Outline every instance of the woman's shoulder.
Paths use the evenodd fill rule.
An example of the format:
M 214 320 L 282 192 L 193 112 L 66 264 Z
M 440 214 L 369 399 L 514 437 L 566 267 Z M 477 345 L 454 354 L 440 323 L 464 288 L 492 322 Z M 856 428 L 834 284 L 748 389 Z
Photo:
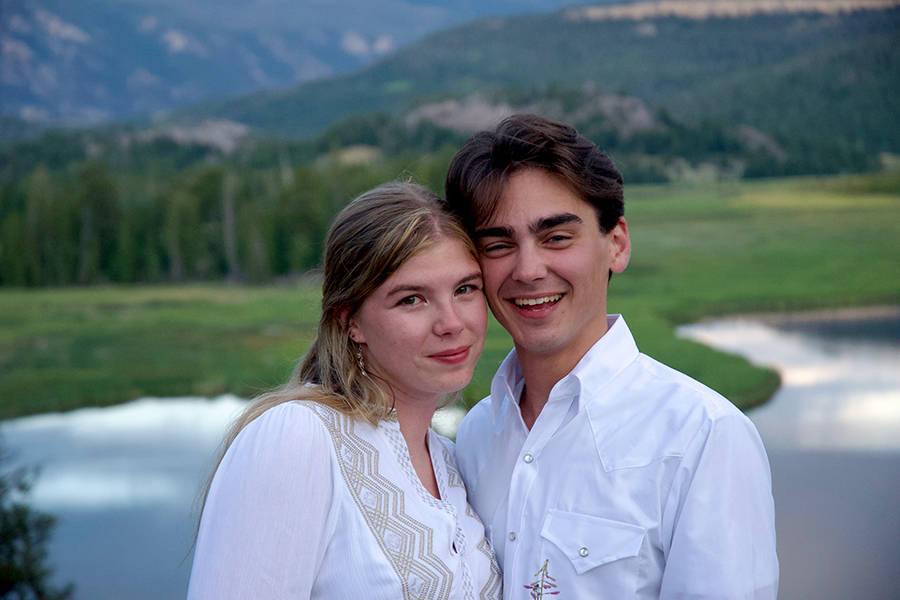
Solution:
M 265 411 L 257 420 L 264 418 L 287 423 L 297 429 L 306 430 L 314 429 L 326 433 L 335 440 L 349 436 L 356 437 L 370 438 L 378 434 L 379 428 L 373 426 L 366 421 L 359 419 L 325 403 L 310 399 L 297 399 L 277 405 Z
M 271 421 L 293 424 L 297 426 L 314 426 L 321 422 L 321 414 L 331 409 L 310 400 L 292 400 L 281 402 L 264 410 L 249 426 L 257 422 L 264 424 Z
M 216 477 L 237 476 L 243 479 L 250 477 L 255 481 L 271 476 L 280 478 L 305 476 L 314 473 L 325 475 L 331 471 L 335 462 L 334 438 L 322 420 L 308 407 L 289 401 L 270 407 L 244 426 L 229 446 L 217 471 Z
M 235 443 L 254 446 L 258 444 L 264 444 L 269 447 L 282 446 L 287 450 L 292 447 L 314 448 L 321 447 L 321 442 L 326 442 L 333 435 L 327 423 L 329 412 L 337 412 L 314 402 L 294 400 L 280 403 L 267 409 L 245 426 L 235 439 Z

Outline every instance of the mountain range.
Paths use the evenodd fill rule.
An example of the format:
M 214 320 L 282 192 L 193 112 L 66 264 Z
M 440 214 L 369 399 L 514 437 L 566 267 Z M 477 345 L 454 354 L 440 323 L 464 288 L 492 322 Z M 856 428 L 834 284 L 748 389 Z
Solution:
M 348 115 L 383 112 L 413 128 L 425 123 L 463 133 L 488 125 L 509 112 L 535 111 L 583 125 L 600 114 L 624 141 L 640 122 L 651 139 L 668 121 L 701 128 L 706 121 L 749 147 L 765 148 L 772 158 L 817 156 L 800 171 L 833 172 L 852 162 L 852 169 L 875 168 L 879 154 L 900 152 L 900 0 L 659 0 L 617 4 L 569 6 L 552 12 L 485 17 L 444 29 L 439 28 L 464 16 L 543 10 L 563 1 L 463 0 L 438 5 L 427 1 L 387 0 L 374 6 L 353 0 L 311 0 L 296 6 L 285 0 L 199 0 L 183 5 L 171 0 L 81 0 L 83 7 L 55 0 L 1 0 L 4 14 L 1 109 L 31 122 L 96 123 L 154 113 L 153 128 L 179 141 L 209 144 L 226 150 L 248 135 L 315 137 Z M 0 116 L 0 133 L 28 131 L 28 123 Z M 366 43 L 347 42 L 351 32 Z
M 446 2 L 411 0 L 0 0 L 0 113 L 34 123 L 90 125 L 155 113 L 217 97 L 287 86 L 358 69 L 437 30 L 483 16 L 552 10 L 568 3 L 564 0 L 453 0 Z
M 678 2 L 664 1 L 605 7 L 577 7 L 542 15 L 484 19 L 434 34 L 355 73 L 308 82 L 299 86 L 213 101 L 173 113 L 174 122 L 190 123 L 212 118 L 241 122 L 260 132 L 306 136 L 318 133 L 329 123 L 354 112 L 381 111 L 396 113 L 425 102 L 460 101 L 475 94 L 488 97 L 499 89 L 544 90 L 557 86 L 579 87 L 593 92 L 633 96 L 680 119 L 695 122 L 711 119 L 734 126 L 748 125 L 782 140 L 795 140 L 814 145 L 823 139 L 840 139 L 871 152 L 900 152 L 900 1 L 893 0 L 815 0 Z

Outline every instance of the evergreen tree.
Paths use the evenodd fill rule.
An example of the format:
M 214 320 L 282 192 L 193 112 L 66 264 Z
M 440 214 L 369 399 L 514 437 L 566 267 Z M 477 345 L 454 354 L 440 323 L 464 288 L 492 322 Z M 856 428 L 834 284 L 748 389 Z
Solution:
M 78 271 L 77 282 L 82 283 L 92 283 L 102 279 L 108 279 L 112 276 L 120 213 L 116 184 L 108 175 L 106 165 L 102 163 L 92 162 L 85 165 L 80 169 L 77 175 L 78 190 L 77 203 L 80 213 L 78 256 Z
M 0 473 L 0 598 L 15 600 L 66 600 L 73 597 L 74 587 L 71 583 L 58 589 L 50 584 L 51 569 L 47 563 L 47 545 L 56 522 L 55 517 L 35 510 L 25 503 L 36 473 L 33 469 L 19 468 L 5 473 Z M 6 452 L 0 447 L 0 466 L 7 461 Z

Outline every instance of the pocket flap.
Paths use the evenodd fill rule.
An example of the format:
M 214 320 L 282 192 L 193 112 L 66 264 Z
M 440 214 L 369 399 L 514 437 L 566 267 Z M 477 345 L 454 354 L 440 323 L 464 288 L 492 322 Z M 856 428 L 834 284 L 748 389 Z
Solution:
M 600 565 L 622 559 L 639 555 L 645 532 L 644 528 L 634 525 L 593 516 L 554 510 L 550 510 L 544 521 L 541 536 L 556 546 L 571 562 L 577 574 L 581 574 Z

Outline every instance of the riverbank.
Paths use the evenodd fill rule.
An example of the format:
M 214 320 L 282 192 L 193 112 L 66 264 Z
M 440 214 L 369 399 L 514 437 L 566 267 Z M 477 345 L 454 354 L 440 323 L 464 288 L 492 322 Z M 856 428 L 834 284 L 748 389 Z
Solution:
M 784 313 L 749 313 L 728 315 L 727 319 L 731 321 L 743 320 L 760 322 L 777 326 L 802 323 L 839 322 L 854 322 L 872 320 L 900 319 L 900 305 L 877 305 L 875 306 L 844 307 L 829 309 L 810 310 Z M 721 321 L 721 318 L 704 318 L 697 322 L 700 324 Z
M 900 304 L 900 186 L 876 185 L 864 176 L 838 178 L 716 183 L 688 186 L 628 186 L 626 212 L 634 251 L 627 271 L 611 280 L 609 311 L 624 314 L 641 350 L 713 387 L 744 409 L 765 402 L 779 386 L 776 372 L 675 336 L 675 325 L 730 314 Z M 314 336 L 318 314 L 318 289 L 312 284 L 259 288 L 200 285 L 0 290 L 0 419 L 32 414 L 114 404 L 146 396 L 213 396 L 230 393 L 246 398 L 285 379 Z M 470 404 L 487 393 L 492 374 L 512 346 L 508 335 L 492 320 L 485 350 L 464 400 Z

